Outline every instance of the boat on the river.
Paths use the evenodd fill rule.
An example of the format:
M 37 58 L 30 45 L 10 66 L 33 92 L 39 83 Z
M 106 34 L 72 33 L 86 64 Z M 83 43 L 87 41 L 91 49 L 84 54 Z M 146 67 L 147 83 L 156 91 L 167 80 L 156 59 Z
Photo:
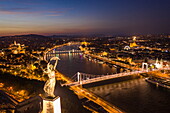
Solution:
M 98 61 L 99 64 L 103 64 L 105 62 L 101 61 Z
M 154 85 L 159 86 L 170 89 L 170 81 L 162 82 L 158 80 L 154 79 L 147 77 L 149 78 L 145 78 L 146 81 L 152 84 L 156 84 Z

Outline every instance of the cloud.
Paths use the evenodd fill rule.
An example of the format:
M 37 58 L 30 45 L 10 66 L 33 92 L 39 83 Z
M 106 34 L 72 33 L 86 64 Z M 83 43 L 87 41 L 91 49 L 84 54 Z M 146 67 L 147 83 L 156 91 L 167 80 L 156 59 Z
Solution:
M 1 7 L 0 10 L 0 14 L 4 14 L 8 15 L 11 14 L 9 15 L 13 14 L 11 15 L 20 14 L 32 14 L 32 12 L 28 11 L 32 9 L 25 7 L 21 7 L 7 8 Z
M 61 16 L 61 14 L 48 14 L 50 15 L 46 15 L 49 16 Z
M 38 10 L 31 7 L 16 7 L 10 8 L 4 7 L 0 7 L 0 14 L 9 15 L 25 15 L 23 14 L 35 15 L 50 16 L 59 16 L 63 15 L 63 14 L 68 12 L 68 11 L 72 10 L 72 8 L 68 8 L 56 9 L 48 9 L 44 10 L 46 9 L 42 10 L 38 9 Z
M 28 5 L 37 5 L 46 4 L 41 1 L 43 0 L 0 0 L 0 2 L 8 2 L 21 4 Z
M 16 3 L 28 5 L 40 5 L 45 4 L 44 1 L 40 0 L 15 0 Z
M 9 11 L 0 11 L 0 14 L 9 15 L 36 15 L 49 16 L 53 17 L 56 16 L 60 16 L 64 13 L 53 13 L 46 11 L 42 12 L 44 11 L 29 12 L 23 12 Z
M 33 12 L 22 12 L 10 11 L 0 11 L 0 14 L 12 15 L 21 14 L 33 14 Z
M 31 14 L 36 14 L 37 16 L 37 14 L 41 15 L 52 16 L 59 16 L 65 12 L 61 11 L 28 11 L 24 10 L 27 8 L 10 8 L 12 9 L 3 10 L 5 9 L 1 10 L 0 8 L 0 14 L 11 15 L 16 15 Z
M 12 8 L 5 9 L 8 10 L 14 11 L 12 10 L 17 11 L 21 11 L 30 10 L 32 8 L 24 7 L 16 7 Z
M 59 9 L 55 9 L 50 11 L 46 11 L 48 17 L 49 16 L 61 16 L 69 11 L 73 9 L 74 8 L 63 8 Z
M 11 11 L 15 10 L 16 11 L 22 11 L 20 10 L 24 11 L 22 10 L 26 11 L 24 10 L 30 10 L 32 8 L 26 7 L 8 7 L 2 6 L 0 5 L 1 6 L 0 9 L 0 10 Z
M 64 12 L 65 11 L 60 11 L 55 10 L 51 11 L 45 11 L 44 13 L 48 14 L 45 16 L 61 16 Z

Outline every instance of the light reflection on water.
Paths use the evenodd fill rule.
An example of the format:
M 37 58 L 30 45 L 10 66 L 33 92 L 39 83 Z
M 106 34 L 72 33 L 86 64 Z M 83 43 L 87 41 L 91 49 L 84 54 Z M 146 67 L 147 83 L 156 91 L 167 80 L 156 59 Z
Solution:
M 88 89 L 93 92 L 97 95 L 103 98 L 107 101 L 120 108 L 128 113 L 168 113 L 170 110 L 170 106 L 169 108 L 170 102 L 170 95 L 169 97 L 170 92 L 167 89 L 157 88 L 149 83 L 148 83 L 142 78 L 137 78 L 139 79 L 134 79 L 126 81 L 99 86 L 98 86 L 90 88 Z M 87 60 L 87 58 L 84 58 L 78 54 L 74 54 L 70 55 L 66 54 L 63 54 L 59 56 L 61 60 L 58 65 L 57 69 L 64 74 L 70 77 L 74 75 L 77 71 L 81 72 L 93 74 L 108 74 L 115 73 L 115 69 L 108 66 L 107 65 L 99 64 L 96 62 Z
M 169 104 L 170 106 L 170 102 L 169 91 L 166 89 L 158 88 L 148 83 L 143 79 L 139 78 L 141 79 L 135 79 L 127 81 L 100 86 L 89 88 L 89 90 L 100 96 L 109 102 L 121 108 L 125 111 L 129 113 L 152 113 L 150 112 L 157 113 L 168 113 L 170 109 Z
M 86 58 L 85 58 L 80 54 L 60 54 L 59 56 L 61 60 L 59 62 L 57 68 L 59 71 L 68 76 L 71 77 L 78 72 L 81 72 L 89 74 L 94 74 L 98 75 L 105 74 L 111 74 L 116 72 L 115 68 L 110 68 L 108 65 L 104 64 L 98 64 L 98 63 L 94 61 L 90 61 Z

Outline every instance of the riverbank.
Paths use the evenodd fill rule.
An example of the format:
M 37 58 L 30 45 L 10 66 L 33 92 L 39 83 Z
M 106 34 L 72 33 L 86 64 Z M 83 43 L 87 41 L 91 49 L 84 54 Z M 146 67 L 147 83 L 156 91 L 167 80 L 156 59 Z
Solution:
M 117 82 L 109 84 L 91 87 L 87 89 L 89 90 L 95 94 L 101 97 L 112 104 L 118 106 L 122 109 L 128 113 L 160 113 L 158 112 L 164 113 L 168 113 L 168 112 L 170 109 L 169 107 L 170 103 L 170 96 L 169 98 L 170 91 L 165 88 L 159 87 L 155 87 L 157 86 L 147 82 L 146 82 L 144 78 L 135 78 L 137 79 L 132 79 L 124 81 Z
M 73 91 L 75 91 L 73 92 L 79 96 L 85 97 L 86 98 L 104 108 L 107 112 L 112 113 L 123 113 L 121 110 L 107 102 L 95 95 L 91 92 L 84 88 L 82 88 L 78 86 L 70 86 L 69 89 Z M 57 72 L 59 73 L 56 73 L 58 79 L 59 79 L 67 83 L 73 82 L 72 81 L 72 80 L 64 75 L 64 74 Z M 57 47 L 62 47 L 60 46 L 54 46 L 54 47 L 48 50 L 44 53 L 44 56 L 45 56 L 47 55 L 45 54 Z M 45 58 L 47 57 L 45 57 L 43 57 Z M 64 47 L 64 44 L 63 45 Z
M 3 87 L 0 88 L 0 90 L 2 90 L 17 100 L 17 101 L 22 102 L 24 102 L 23 101 L 41 94 L 44 94 L 43 87 L 45 83 L 46 82 L 43 82 L 35 80 L 30 80 L 23 78 L 7 74 L 0 74 L 0 83 L 3 83 Z M 74 94 L 74 92 L 65 87 L 61 87 L 58 81 L 55 88 L 55 92 L 54 92 L 56 96 L 60 96 L 61 99 L 62 113 L 91 113 L 86 109 L 84 108 L 81 102 L 76 94 Z
M 154 78 L 146 78 L 145 80 L 150 83 L 156 85 L 158 87 L 159 86 L 165 88 L 170 89 L 170 81 L 168 80 L 163 80 L 166 82 L 164 82 L 160 79 L 156 78 L 158 79 Z
M 92 58 L 97 59 L 110 64 L 117 65 L 121 67 L 122 67 L 133 70 L 141 70 L 143 69 L 130 65 L 132 64 L 127 64 L 123 63 L 120 61 L 115 61 L 111 59 L 106 57 L 102 57 L 97 55 L 91 54 L 87 51 L 85 51 L 84 54 L 90 56 Z
M 78 86 L 70 86 L 69 89 L 73 91 L 79 96 L 85 97 L 91 101 L 92 101 L 97 104 L 104 108 L 107 112 L 112 113 L 123 113 L 123 111 L 109 103 L 102 99 L 97 96 L 91 92 L 84 88 L 82 88 Z M 60 73 L 57 73 L 57 76 L 61 78 L 61 80 L 66 81 L 64 82 L 68 83 L 72 82 L 71 79 Z

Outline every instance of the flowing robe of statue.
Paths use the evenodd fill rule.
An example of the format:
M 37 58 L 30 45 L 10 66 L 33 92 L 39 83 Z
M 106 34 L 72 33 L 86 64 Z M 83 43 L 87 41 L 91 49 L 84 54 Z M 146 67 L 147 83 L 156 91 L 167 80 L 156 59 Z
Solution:
M 44 88 L 44 90 L 47 95 L 51 97 L 55 97 L 54 93 L 55 83 L 56 83 L 55 76 L 55 71 L 50 71 L 48 74 L 49 79 L 46 81 Z
M 55 62 L 54 67 L 52 64 L 48 63 L 47 68 L 47 72 L 46 73 L 48 74 L 48 78 L 49 78 L 46 82 L 44 86 L 44 90 L 48 97 L 55 97 L 54 92 L 56 82 L 55 75 L 55 70 L 57 63 L 57 62 L 59 58 L 57 57 L 53 57 L 55 58 Z

